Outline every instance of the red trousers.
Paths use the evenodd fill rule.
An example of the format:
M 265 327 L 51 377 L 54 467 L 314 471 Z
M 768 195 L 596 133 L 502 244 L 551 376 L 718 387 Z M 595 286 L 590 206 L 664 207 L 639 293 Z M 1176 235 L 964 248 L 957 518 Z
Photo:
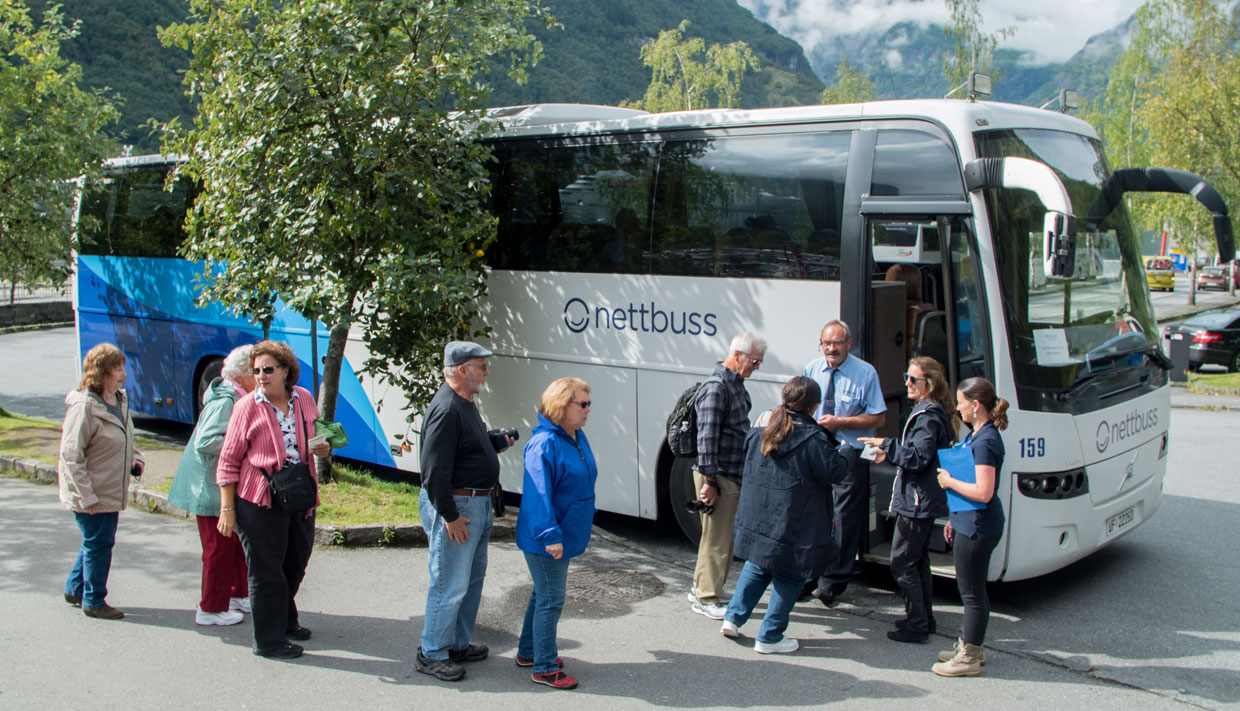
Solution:
M 248 571 L 244 552 L 239 536 L 234 532 L 232 536 L 226 538 L 217 531 L 219 516 L 196 516 L 202 547 L 201 609 L 205 612 L 216 613 L 228 611 L 230 598 L 244 598 L 249 596 L 248 581 Z

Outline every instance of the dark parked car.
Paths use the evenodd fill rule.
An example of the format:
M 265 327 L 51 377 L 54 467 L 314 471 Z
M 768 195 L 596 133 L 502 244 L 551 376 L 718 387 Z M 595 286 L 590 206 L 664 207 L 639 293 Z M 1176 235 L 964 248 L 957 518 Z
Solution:
M 1240 309 L 1200 313 L 1184 321 L 1163 327 L 1162 336 L 1170 354 L 1172 341 L 1185 340 L 1189 342 L 1189 354 L 1190 368 L 1196 370 L 1207 363 L 1225 366 L 1231 372 L 1240 371 Z

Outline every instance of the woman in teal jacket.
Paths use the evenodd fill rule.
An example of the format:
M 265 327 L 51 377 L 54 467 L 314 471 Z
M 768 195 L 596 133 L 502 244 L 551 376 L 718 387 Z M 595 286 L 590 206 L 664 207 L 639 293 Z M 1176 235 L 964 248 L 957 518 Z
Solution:
M 169 494 L 170 503 L 196 516 L 202 547 L 201 599 L 194 619 L 198 625 L 233 625 L 242 621 L 244 612 L 249 612 L 247 569 L 245 555 L 238 536 L 230 530 L 227 536 L 218 530 L 221 509 L 219 488 L 216 483 L 216 468 L 233 406 L 240 397 L 253 391 L 256 382 L 249 368 L 250 344 L 235 349 L 226 357 L 220 377 L 214 379 L 204 396 L 204 403 L 196 427 L 179 463 Z
M 524 450 L 524 479 L 522 499 L 516 530 L 518 547 L 524 552 L 534 585 L 527 608 L 517 651 L 516 665 L 531 668 L 533 682 L 561 689 L 574 689 L 579 682 L 562 671 L 556 640 L 556 632 L 565 597 L 568 561 L 583 553 L 589 541 L 595 509 L 594 502 L 597 467 L 583 428 L 590 413 L 590 389 L 587 383 L 575 378 L 562 378 L 551 383 L 543 393 L 538 410 L 538 423 Z

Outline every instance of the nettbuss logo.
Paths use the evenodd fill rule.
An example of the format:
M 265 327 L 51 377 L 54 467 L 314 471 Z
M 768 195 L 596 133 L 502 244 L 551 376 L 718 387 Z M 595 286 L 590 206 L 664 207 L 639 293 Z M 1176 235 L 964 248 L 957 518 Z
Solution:
M 581 333 L 587 329 L 602 330 L 633 331 L 649 333 L 671 333 L 681 335 L 700 335 L 713 336 L 717 334 L 716 314 L 682 310 L 660 308 L 657 302 L 628 303 L 627 306 L 591 305 L 581 298 L 573 297 L 565 303 L 563 317 L 567 328 L 574 333 Z
M 1103 453 L 1109 448 L 1110 444 L 1120 442 L 1130 437 L 1151 429 L 1158 425 L 1158 412 L 1155 408 L 1144 412 L 1130 411 L 1124 419 L 1113 422 L 1102 420 L 1099 424 L 1096 435 L 1096 445 L 1098 453 Z

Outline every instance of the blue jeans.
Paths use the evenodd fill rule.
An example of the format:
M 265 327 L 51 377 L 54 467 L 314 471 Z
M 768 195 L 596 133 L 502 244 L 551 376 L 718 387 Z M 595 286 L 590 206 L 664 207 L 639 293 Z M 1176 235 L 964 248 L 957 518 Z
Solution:
M 447 659 L 451 649 L 465 649 L 471 641 L 478 612 L 487 565 L 487 549 L 492 526 L 492 505 L 490 496 L 453 496 L 459 514 L 468 519 L 469 540 L 459 544 L 450 540 L 445 523 L 423 489 L 420 494 L 419 507 L 422 523 L 428 538 L 428 554 L 429 584 L 421 645 L 423 654 L 429 659 Z
M 119 512 L 90 514 L 75 512 L 75 518 L 82 535 L 82 546 L 66 582 L 64 591 L 66 595 L 81 598 L 84 610 L 104 607 L 107 593 L 106 583 L 108 578 L 119 517 Z
M 565 598 L 569 559 L 563 558 L 556 560 L 548 556 L 524 552 L 525 558 L 533 580 L 534 588 L 528 603 L 517 649 L 517 656 L 534 660 L 532 673 L 546 673 L 555 671 L 560 668 L 556 661 L 558 656 L 557 629 Z
M 726 612 L 724 619 L 740 627 L 748 620 L 768 586 L 773 586 L 767 609 L 756 639 L 764 643 L 777 643 L 783 639 L 783 633 L 788 625 L 790 613 L 798 598 L 804 581 L 799 576 L 787 577 L 777 575 L 750 562 L 746 562 L 739 574 L 734 593 Z

